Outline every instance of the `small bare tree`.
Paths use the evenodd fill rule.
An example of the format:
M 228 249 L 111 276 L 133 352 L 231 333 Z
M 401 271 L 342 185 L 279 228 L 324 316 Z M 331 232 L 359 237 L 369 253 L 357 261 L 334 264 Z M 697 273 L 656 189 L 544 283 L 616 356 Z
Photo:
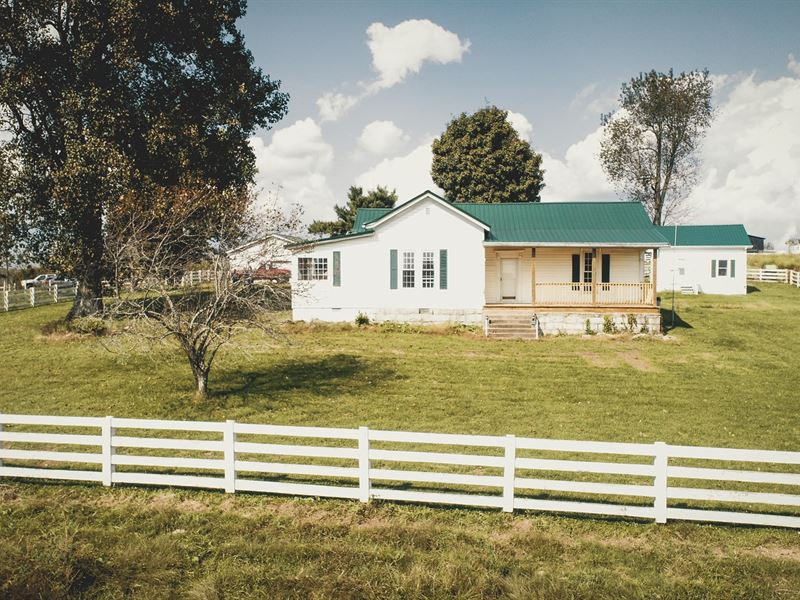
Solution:
M 186 356 L 195 380 L 196 397 L 207 399 L 209 375 L 219 350 L 232 341 L 238 332 L 254 328 L 273 335 L 277 334 L 274 312 L 290 305 L 290 291 L 288 282 L 266 280 L 258 281 L 236 277 L 228 257 L 229 251 L 244 242 L 257 239 L 267 231 L 297 231 L 299 226 L 299 210 L 287 215 L 276 208 L 255 209 L 250 192 L 221 192 L 209 187 L 195 187 L 163 192 L 177 195 L 168 202 L 153 202 L 150 210 L 129 210 L 109 223 L 106 238 L 106 255 L 116 279 L 117 298 L 106 307 L 107 317 L 124 323 L 123 332 L 149 342 L 174 340 Z M 211 275 L 194 282 L 186 274 L 200 267 Z M 232 202 L 239 203 L 241 210 L 229 210 Z M 226 209 L 215 211 L 215 205 Z M 265 251 L 272 247 L 264 244 Z

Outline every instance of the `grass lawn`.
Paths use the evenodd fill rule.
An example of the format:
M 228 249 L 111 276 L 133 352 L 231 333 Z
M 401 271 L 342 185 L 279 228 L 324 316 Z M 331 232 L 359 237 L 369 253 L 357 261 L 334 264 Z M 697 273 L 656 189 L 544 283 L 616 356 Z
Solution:
M 212 402 L 194 402 L 189 367 L 177 352 L 161 349 L 134 355 L 113 354 L 96 338 L 43 337 L 41 326 L 66 314 L 66 304 L 0 314 L 0 411 L 240 421 L 530 436 L 800 450 L 800 290 L 781 284 L 761 284 L 748 297 L 677 297 L 678 321 L 668 340 L 551 337 L 536 343 L 488 340 L 470 333 L 448 335 L 301 325 L 287 326 L 288 343 L 252 337 L 244 350 L 222 355 L 211 378 Z M 259 495 L 71 484 L 0 481 L 0 597 L 203 598 L 277 597 L 422 598 L 621 598 L 800 598 L 800 531 L 683 523 L 655 524 L 622 520 L 375 503 L 283 498 Z

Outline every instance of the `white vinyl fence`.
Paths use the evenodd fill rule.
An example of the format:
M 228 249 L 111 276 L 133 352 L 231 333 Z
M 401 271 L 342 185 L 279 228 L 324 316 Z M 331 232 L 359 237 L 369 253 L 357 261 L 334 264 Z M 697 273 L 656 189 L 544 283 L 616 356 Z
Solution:
M 32 307 L 49 304 L 57 303 L 61 301 L 72 301 L 77 294 L 77 287 L 73 286 L 67 287 L 60 287 L 59 286 L 33 287 L 27 289 L 13 290 L 7 289 L 0 291 L 0 295 L 2 298 L 2 310 L 6 312 L 13 310 Z
M 771 282 L 787 283 L 796 287 L 800 287 L 800 271 L 785 269 L 747 269 L 747 276 L 748 280 Z
M 67 417 L 0 414 L 0 477 L 37 478 L 99 482 L 103 484 L 142 484 L 220 489 L 229 493 L 252 492 L 355 499 L 364 502 L 374 499 L 500 508 L 505 511 L 528 510 L 644 518 L 661 523 L 674 519 L 800 528 L 800 452 L 712 448 L 680 445 L 557 440 L 502 436 L 470 435 L 256 424 L 151 420 L 108 417 Z
M 205 282 L 213 281 L 213 270 L 196 270 L 194 271 L 188 271 L 181 277 L 181 287 L 193 286 Z

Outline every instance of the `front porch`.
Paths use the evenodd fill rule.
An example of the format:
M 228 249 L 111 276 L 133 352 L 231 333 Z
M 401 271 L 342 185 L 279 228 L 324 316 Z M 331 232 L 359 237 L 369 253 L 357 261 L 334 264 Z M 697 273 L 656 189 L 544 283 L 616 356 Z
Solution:
M 527 247 L 487 247 L 486 252 L 485 308 L 515 308 L 582 309 L 592 308 L 625 309 L 657 309 L 655 279 L 658 254 L 651 249 L 623 247 L 617 248 Z

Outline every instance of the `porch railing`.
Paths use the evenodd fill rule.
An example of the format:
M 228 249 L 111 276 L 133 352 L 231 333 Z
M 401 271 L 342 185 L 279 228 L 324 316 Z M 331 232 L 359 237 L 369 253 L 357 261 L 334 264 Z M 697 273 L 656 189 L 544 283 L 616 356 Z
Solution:
M 631 306 L 654 305 L 654 287 L 652 283 L 581 283 L 541 282 L 535 284 L 535 297 L 534 304 L 539 305 L 590 306 L 594 305 L 609 306 Z

